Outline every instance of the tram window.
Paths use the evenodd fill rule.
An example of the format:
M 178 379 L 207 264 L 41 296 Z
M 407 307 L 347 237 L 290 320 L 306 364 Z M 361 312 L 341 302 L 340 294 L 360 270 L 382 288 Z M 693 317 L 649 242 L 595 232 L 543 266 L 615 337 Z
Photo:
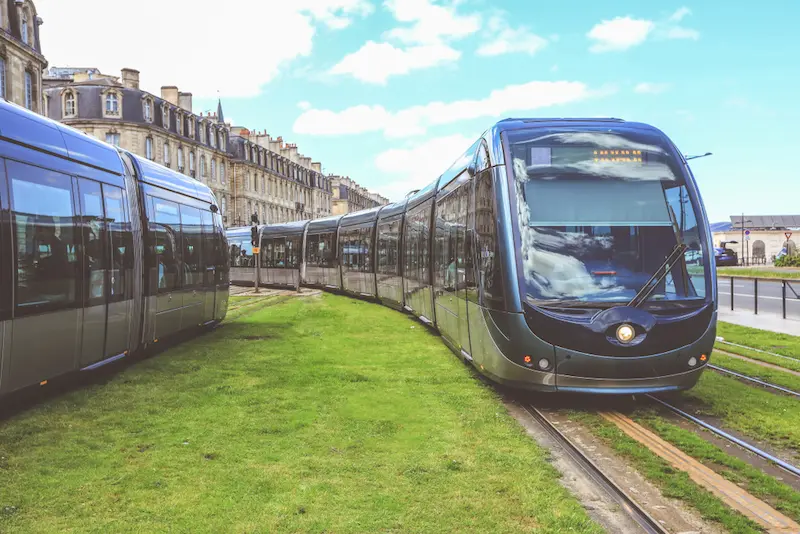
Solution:
M 287 239 L 287 245 L 289 248 L 289 259 L 287 267 L 293 269 L 298 269 L 300 261 L 301 243 L 301 237 L 292 237 Z
M 479 286 L 482 294 L 482 304 L 493 309 L 504 309 L 503 286 L 497 245 L 494 200 L 494 190 L 492 174 L 489 170 L 479 173 L 475 184 L 476 238 L 478 261 L 477 269 Z
M 181 226 L 183 253 L 183 265 L 184 287 L 197 287 L 202 286 L 203 255 L 202 246 L 202 222 L 201 213 L 198 208 L 182 205 L 180 206 L 181 220 Z
M 377 257 L 378 261 L 377 270 L 378 274 L 390 274 L 389 259 L 390 254 L 389 250 L 391 237 L 390 232 L 391 225 L 387 223 L 378 224 L 378 238 Z
M 110 260 L 109 301 L 114 302 L 133 298 L 133 234 L 126 206 L 125 195 L 122 189 L 104 184 L 103 188 L 107 227 L 110 239 Z
M 4 209 L 7 205 L 7 191 L 5 188 L 5 164 L 3 159 L 0 159 L 0 258 L 8 258 L 12 257 L 11 245 L 9 239 L 11 235 L 10 227 L 10 222 L 8 218 L 8 212 Z M 13 283 L 10 262 L 3 260 L 0 264 L 0 321 L 5 320 L 10 318 L 10 311 L 12 300 L 12 293 Z
M 81 210 L 81 222 L 80 227 L 83 239 L 83 247 L 85 264 L 84 285 L 84 297 L 90 305 L 96 305 L 104 303 L 106 294 L 107 250 L 107 232 L 101 183 L 83 179 L 78 179 L 78 186 Z
M 213 288 L 215 284 L 214 277 L 212 273 L 218 258 L 217 234 L 213 225 L 213 216 L 211 212 L 207 211 L 201 211 L 202 245 L 201 279 L 204 287 L 209 288 Z
M 78 247 L 80 240 L 75 228 L 72 180 L 69 176 L 16 162 L 8 161 L 7 168 L 11 194 L 11 205 L 16 243 L 16 306 L 18 315 L 23 315 L 76 306 L 77 298 L 77 280 L 79 269 Z
M 313 266 L 319 266 L 321 262 L 319 255 L 319 251 L 320 235 L 308 235 L 306 239 L 306 255 L 305 259 L 307 264 Z
M 329 268 L 335 267 L 335 263 L 336 255 L 333 247 L 334 239 L 334 233 L 330 233 L 320 234 L 319 251 L 321 258 L 321 262 L 324 267 Z
M 169 292 L 179 289 L 181 282 L 181 262 L 180 251 L 181 247 L 180 236 L 180 219 L 179 208 L 176 203 L 153 197 L 155 222 L 153 228 L 155 235 L 155 253 L 157 272 L 157 287 L 159 293 Z
M 363 272 L 371 273 L 374 272 L 372 253 L 372 239 L 373 227 L 363 228 L 362 233 L 364 247 L 363 260 Z

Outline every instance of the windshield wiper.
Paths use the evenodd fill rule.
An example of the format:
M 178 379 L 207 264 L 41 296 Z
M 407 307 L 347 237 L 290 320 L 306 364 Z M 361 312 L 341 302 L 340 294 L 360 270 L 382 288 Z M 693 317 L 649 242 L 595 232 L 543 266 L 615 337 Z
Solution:
M 675 262 L 680 261 L 688 247 L 683 243 L 678 243 L 667 258 L 655 273 L 628 304 L 629 307 L 639 308 L 648 299 L 658 286 L 666 277 L 669 273 Z

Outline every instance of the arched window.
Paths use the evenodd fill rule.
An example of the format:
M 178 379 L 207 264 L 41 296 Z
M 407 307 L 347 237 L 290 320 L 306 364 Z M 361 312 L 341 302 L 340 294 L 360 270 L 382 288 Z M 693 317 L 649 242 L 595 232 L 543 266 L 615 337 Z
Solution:
M 227 203 L 226 198 L 223 194 L 221 201 L 221 208 L 222 216 L 227 218 Z
M 25 44 L 31 44 L 29 41 L 29 20 L 27 12 L 23 12 L 21 23 L 21 33 L 22 39 Z
M 216 161 L 213 157 L 211 160 L 210 168 L 211 172 L 211 180 L 216 182 L 217 178 L 216 165 Z
M 119 98 L 116 92 L 110 92 L 106 94 L 105 101 L 105 109 L 106 115 L 119 115 Z
M 224 161 L 220 161 L 220 182 L 223 184 L 227 183 L 226 182 L 226 166 Z
M 176 111 L 175 115 L 176 125 L 176 130 L 179 135 L 183 135 L 183 128 L 184 124 L 183 123 L 183 117 L 181 113 Z
M 212 148 L 216 148 L 216 144 L 217 134 L 215 129 L 212 125 L 209 129 L 209 144 Z
M 196 176 L 195 175 L 195 155 L 193 151 L 189 151 L 189 172 L 192 177 Z
M 30 110 L 33 110 L 33 96 L 34 92 L 33 87 L 33 78 L 31 73 L 26 70 L 24 75 L 25 77 L 25 107 Z
M 170 154 L 170 147 L 168 141 L 165 140 L 163 146 L 163 161 L 165 166 L 169 167 L 171 163 Z
M 220 133 L 219 142 L 219 146 L 220 150 L 225 151 L 227 150 L 227 145 L 226 132 L 227 131 L 223 130 Z
M 145 142 L 145 155 L 147 159 L 154 160 L 153 141 L 152 137 L 146 137 Z
M 201 154 L 200 159 L 200 174 L 203 178 L 207 177 L 206 160 L 205 156 Z
M 179 173 L 184 171 L 184 158 L 183 149 L 182 147 L 178 147 L 177 152 L 177 161 Z
M 162 125 L 165 129 L 169 129 L 170 127 L 170 117 L 169 108 L 167 104 L 165 103 L 162 107 Z
M 64 117 L 73 117 L 77 115 L 76 99 L 74 91 L 67 91 L 64 95 L 64 102 L 63 113 Z

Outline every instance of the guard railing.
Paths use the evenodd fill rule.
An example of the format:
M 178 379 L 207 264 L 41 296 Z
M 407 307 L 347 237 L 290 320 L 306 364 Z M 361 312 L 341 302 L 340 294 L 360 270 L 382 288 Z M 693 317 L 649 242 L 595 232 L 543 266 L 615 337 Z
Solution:
M 787 319 L 787 304 L 791 305 L 789 315 L 800 319 L 800 279 L 757 277 L 734 275 L 718 275 L 719 288 L 721 292 L 724 283 L 722 279 L 729 279 L 728 285 L 730 292 L 730 309 L 735 311 L 735 304 L 742 301 L 748 302 L 752 296 L 754 314 L 759 314 L 759 287 L 770 293 L 775 293 L 779 286 L 780 297 L 773 294 L 766 295 L 762 294 L 762 298 L 773 299 L 780 298 L 782 318 Z M 736 294 L 736 280 L 748 282 L 752 290 L 752 295 L 745 293 L 740 292 L 737 299 Z

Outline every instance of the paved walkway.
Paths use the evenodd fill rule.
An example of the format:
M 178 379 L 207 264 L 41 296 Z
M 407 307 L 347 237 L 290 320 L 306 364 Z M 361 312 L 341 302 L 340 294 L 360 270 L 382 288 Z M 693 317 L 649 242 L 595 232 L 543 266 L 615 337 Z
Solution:
M 757 315 L 751 311 L 743 310 L 731 310 L 720 305 L 718 317 L 720 321 L 731 323 L 754 328 L 793 335 L 800 336 L 800 320 L 794 319 L 783 319 L 781 315 L 760 313 Z

